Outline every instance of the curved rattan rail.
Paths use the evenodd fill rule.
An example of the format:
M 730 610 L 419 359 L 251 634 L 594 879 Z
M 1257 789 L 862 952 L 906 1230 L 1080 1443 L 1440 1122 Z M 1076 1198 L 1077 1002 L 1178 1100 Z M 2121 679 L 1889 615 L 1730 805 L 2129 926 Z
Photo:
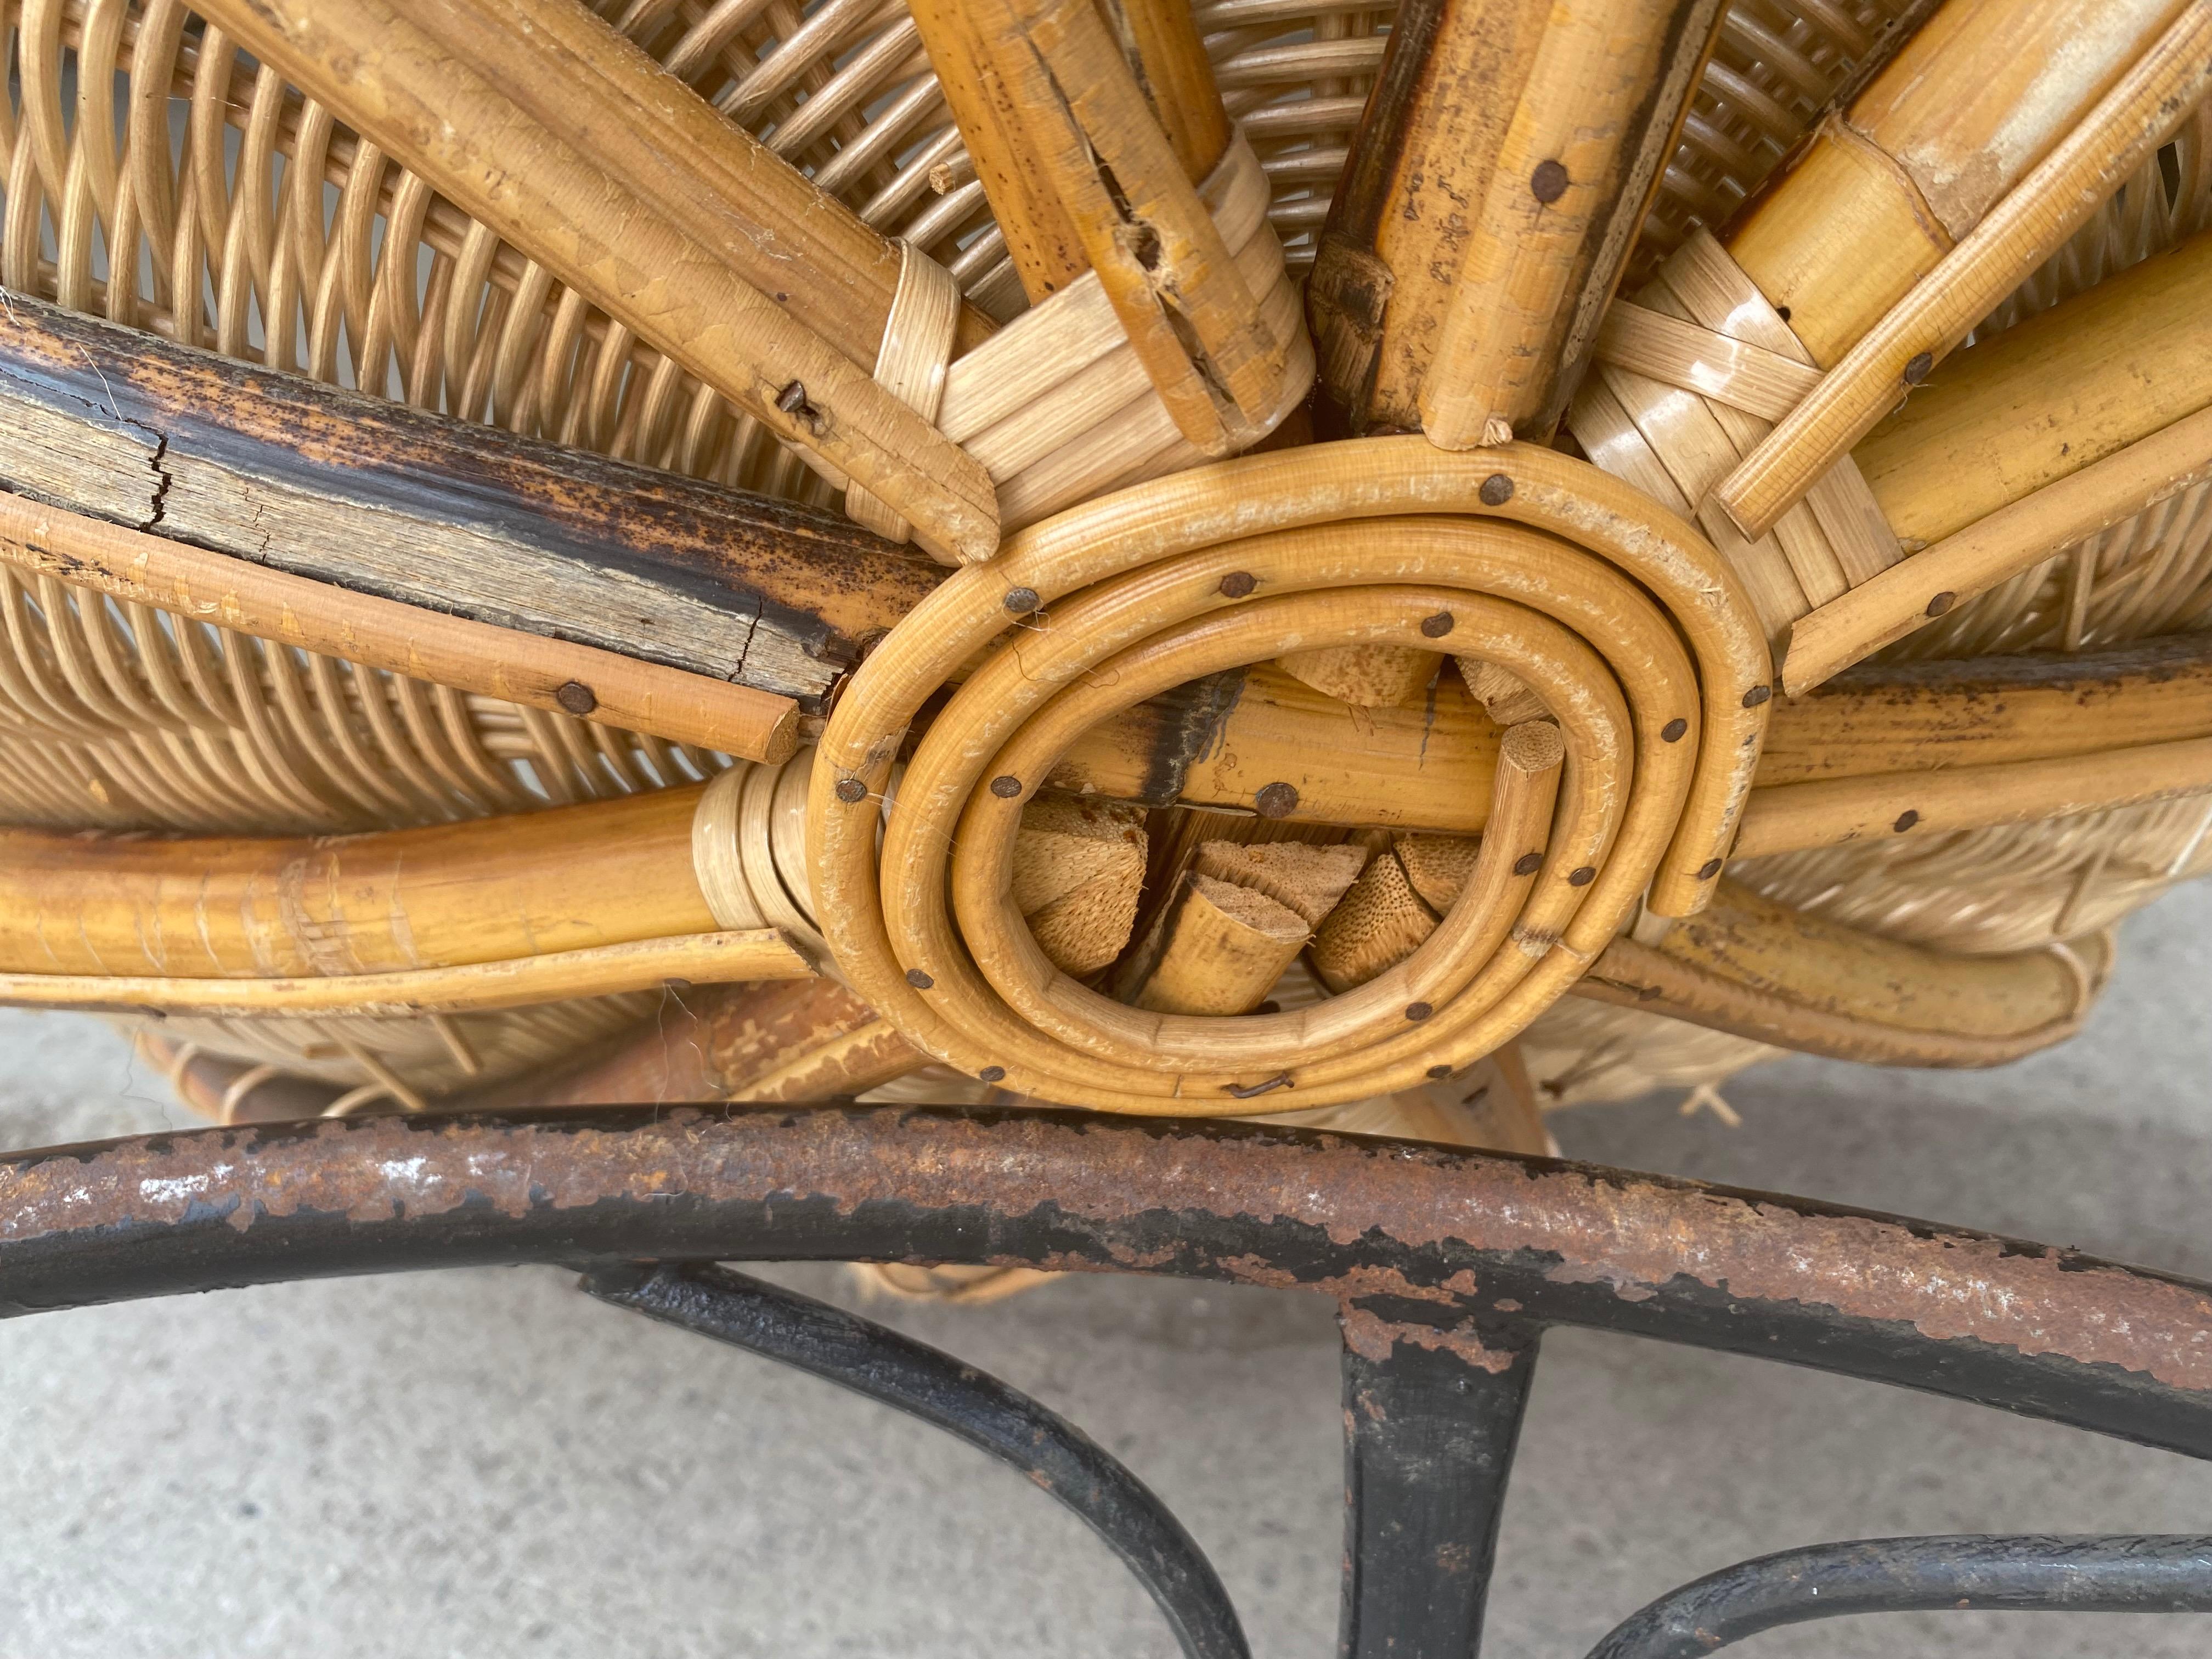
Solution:
M 632 1262 L 814 1259 L 989 1262 L 1210 1279 L 1322 1292 L 1340 1300 L 1345 1339 L 1348 1504 L 1344 1651 L 1355 1656 L 1474 1650 L 1510 1460 L 1544 1327 L 1576 1324 L 1748 1354 L 1962 1398 L 2201 1457 L 2212 1455 L 2212 1286 L 2015 1241 L 1785 1198 L 1567 1163 L 1218 1122 L 854 1108 L 605 1111 L 485 1120 L 423 1116 L 209 1130 L 20 1153 L 0 1162 L 0 1316 L 202 1289 L 331 1275 L 539 1261 L 583 1268 L 595 1292 L 862 1389 L 1017 1462 L 1079 1470 L 1091 1488 L 1068 1500 L 1146 1580 L 1193 1654 L 1237 1652 L 1237 1623 L 1200 1555 L 1135 1480 L 1035 1403 L 858 1320 L 717 1272 L 638 1270 Z M 1844 1611 L 1924 1605 L 1929 1583 L 1965 1581 L 1996 1559 L 2018 1606 L 2056 1604 L 2068 1559 L 2099 1556 L 2112 1593 L 2075 1603 L 2172 1609 L 2204 1605 L 2212 1585 L 2207 1540 L 1917 1540 L 1856 1577 Z M 1767 1621 L 1824 1563 L 1788 1556 L 1732 1570 L 1648 1610 L 1656 1635 L 1674 1602 L 1716 1593 L 1746 1620 Z M 1865 1568 L 1867 1547 L 1837 1547 L 1836 1571 Z

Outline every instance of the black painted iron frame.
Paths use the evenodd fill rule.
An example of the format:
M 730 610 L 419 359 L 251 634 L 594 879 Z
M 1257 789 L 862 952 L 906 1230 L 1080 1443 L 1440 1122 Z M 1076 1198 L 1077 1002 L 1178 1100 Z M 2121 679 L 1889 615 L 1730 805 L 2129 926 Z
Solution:
M 535 1261 L 577 1267 L 593 1296 L 835 1379 L 934 1423 L 1022 1469 L 1094 1527 L 1152 1593 L 1188 1655 L 1231 1659 L 1246 1651 L 1234 1613 L 1202 1551 L 1135 1476 L 1045 1407 L 957 1361 L 856 1316 L 712 1264 L 806 1259 L 989 1262 L 1218 1279 L 1316 1291 L 1337 1297 L 1343 1331 L 1348 1510 L 1342 1650 L 1356 1658 L 1474 1653 L 1507 1479 L 1545 1326 L 1610 1328 L 1938 1392 L 2203 1457 L 2212 1455 L 2212 1286 L 2021 1243 L 1793 1200 L 1561 1163 L 1242 1125 L 848 1107 L 553 1114 L 495 1120 L 425 1117 L 208 1130 L 0 1157 L 0 1316 L 202 1289 L 319 1276 Z M 2212 1611 L 2212 1538 L 1963 1538 L 1834 1544 L 1738 1565 L 1656 1601 L 1608 1635 L 1592 1659 L 1686 1659 L 1781 1622 L 1905 1607 Z

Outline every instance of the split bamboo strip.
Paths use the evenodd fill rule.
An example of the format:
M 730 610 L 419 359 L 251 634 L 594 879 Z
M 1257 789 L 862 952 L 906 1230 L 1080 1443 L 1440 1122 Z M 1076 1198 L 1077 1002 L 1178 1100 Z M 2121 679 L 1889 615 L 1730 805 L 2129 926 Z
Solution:
M 1483 197 L 1419 398 L 1425 431 L 1441 447 L 1461 450 L 1521 436 L 1545 441 L 1562 414 L 1680 132 L 1725 10 L 1719 0 L 1571 0 L 1553 7 Z
M 1899 395 L 1953 350 L 2002 298 L 2024 281 L 2141 167 L 2212 87 L 2212 3 L 2196 0 L 2082 121 L 1826 372 L 1817 386 L 1771 429 L 1715 490 L 1717 500 L 1747 537 L 1758 538 L 1893 407 Z
M 208 0 L 210 15 L 226 32 L 352 122 L 463 208 L 732 401 L 782 441 L 811 455 L 833 483 L 858 483 L 912 520 L 920 544 L 941 560 L 988 560 L 999 540 L 996 494 L 982 467 L 872 380 L 870 371 L 798 321 L 660 212 L 629 182 L 565 142 L 507 97 L 495 66 L 469 64 L 381 0 L 333 7 L 302 0 L 266 8 L 235 0 Z
M 2184 417 L 2008 502 L 1797 621 L 1791 627 L 1782 666 L 1784 690 L 1795 698 L 1936 617 L 2027 571 L 2051 555 L 2212 477 L 2212 407 Z
M 216 623 L 244 634 L 550 711 L 584 711 L 597 720 L 755 760 L 781 763 L 796 748 L 799 710 L 793 700 L 722 681 L 335 586 L 0 493 L 0 563 L 197 622 Z
M 2201 738 L 2042 760 L 1783 785 L 1753 792 L 1737 838 L 1735 856 L 1750 857 L 1904 835 L 1927 836 L 1957 830 L 2049 819 L 2212 791 L 2212 738 Z
M 1782 316 L 1711 237 L 1699 231 L 1685 240 L 1600 342 L 1598 367 L 1577 395 L 1574 434 L 1593 459 L 1698 522 L 1742 580 L 1771 641 L 1778 643 L 1790 621 L 1896 561 L 1899 546 L 1850 461 L 1835 467 L 1808 501 L 1791 508 L 1769 536 L 1747 543 L 1709 499 L 1711 488 L 1766 430 L 1776 387 L 1811 368 L 1809 356 Z
M 1577 988 L 1578 995 L 1626 1005 L 1784 1048 L 1876 1064 L 1972 1067 L 2000 1065 L 2063 1040 L 2077 1030 L 2110 967 L 2110 941 L 2094 938 L 2079 945 L 1995 957 L 1956 956 L 1905 945 L 1770 903 L 1732 884 L 1726 884 L 1707 915 L 1677 927 L 1656 949 L 1617 939 Z
M 52 974 L 0 971 L 0 1006 L 132 1012 L 151 1010 L 186 1018 L 290 1016 L 410 1018 L 525 1006 L 559 1000 L 658 988 L 663 985 L 810 977 L 817 970 L 791 935 L 774 928 L 646 939 L 576 951 L 543 951 L 510 960 L 405 970 L 276 978 L 184 978 L 109 973 Z

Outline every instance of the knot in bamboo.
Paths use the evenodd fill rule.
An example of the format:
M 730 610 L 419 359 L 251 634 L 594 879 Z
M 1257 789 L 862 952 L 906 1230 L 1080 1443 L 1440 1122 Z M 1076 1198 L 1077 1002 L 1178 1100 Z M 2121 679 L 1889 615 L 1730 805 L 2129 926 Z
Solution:
M 1642 902 L 1662 915 L 1692 914 L 1712 893 L 1756 760 L 1770 704 L 1771 664 L 1751 607 L 1715 550 L 1686 523 L 1585 463 L 1526 445 L 1447 456 L 1411 436 L 1247 457 L 1123 491 L 1033 526 L 991 564 L 957 573 L 894 629 L 852 680 L 824 732 L 810 787 L 807 842 L 815 917 L 847 981 L 918 1046 L 948 1063 L 1042 1098 L 1133 1112 L 1227 1113 L 1332 1104 L 1458 1071 L 1508 1039 L 1576 981 Z M 1360 643 L 1441 649 L 1500 666 L 1534 692 L 1554 723 L 1525 722 L 1508 732 L 1492 775 L 1465 780 L 1490 803 L 1476 865 L 1442 925 L 1403 961 L 1346 994 L 1297 1012 L 1206 1018 L 1130 1008 L 1054 967 L 1021 920 L 1009 884 L 1023 808 L 1085 729 L 1180 683 L 1302 650 Z M 922 707 L 949 690 L 888 803 L 891 769 Z

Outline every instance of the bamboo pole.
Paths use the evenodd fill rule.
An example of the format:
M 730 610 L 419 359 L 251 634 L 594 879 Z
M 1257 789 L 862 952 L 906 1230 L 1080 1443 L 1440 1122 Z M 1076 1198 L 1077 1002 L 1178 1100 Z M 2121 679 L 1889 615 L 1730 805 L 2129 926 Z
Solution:
M 1128 959 L 1116 980 L 1119 999 L 1136 1008 L 1190 1016 L 1241 1015 L 1250 1012 L 1265 999 L 1357 878 L 1365 856 L 1357 847 L 1284 842 L 1257 846 L 1215 840 L 1200 844 L 1190 868 L 1172 872 L 1173 887 L 1144 945 Z
M 1732 883 L 1723 883 L 1711 908 L 1694 921 L 1678 924 L 1657 948 L 1614 939 L 1577 989 L 1577 993 L 1802 1051 L 1892 1066 L 1983 1066 L 2001 1064 L 2064 1039 L 2077 1030 L 2110 966 L 2111 943 L 2100 935 L 2073 945 L 1999 956 L 1955 956 L 1905 945 L 1774 904 Z
M 993 59 L 993 46 L 985 14 L 964 0 L 910 0 L 910 9 L 951 111 L 1025 294 L 1033 304 L 1066 288 L 1091 268 L 1083 239 L 1034 145 L 1025 142 L 1022 112 Z
M 1793 623 L 1781 668 L 1784 692 L 1797 698 L 1855 662 L 1914 631 L 1924 623 L 1996 587 L 2064 549 L 2212 477 L 2212 406 L 2195 412 L 2002 505 Z
M 1155 943 L 1140 953 L 1133 967 L 1134 985 L 1125 999 L 1135 1008 L 1191 1016 L 1242 1015 L 1257 1006 L 1312 937 L 1310 927 L 1299 915 L 1272 898 L 1229 881 L 1193 873 L 1186 875 L 1161 919 Z
M 1121 954 L 1134 927 L 1146 866 L 1146 839 L 1141 808 L 1118 803 L 1088 801 L 1060 793 L 1042 793 L 1028 804 L 1015 842 L 1011 872 L 1010 894 L 1046 957 L 1062 971 L 1079 977 L 1104 968 Z
M 1198 725 L 1157 722 L 1138 709 L 1092 727 L 1051 770 L 1049 784 L 1081 793 L 1194 808 L 1249 810 L 1262 788 L 1279 782 L 1298 797 L 1279 824 L 1367 826 L 1462 836 L 1480 832 L 1487 818 L 1499 727 L 1462 685 L 1439 680 L 1433 707 L 1355 710 L 1266 669 L 1254 669 L 1231 707 Z M 2102 652 L 1862 667 L 1807 696 L 1775 702 L 1753 779 L 1754 796 L 1776 786 L 2095 754 L 2111 748 L 2212 736 L 2212 634 L 2194 633 Z M 1520 720 L 1541 716 L 1540 701 L 1498 705 Z
M 848 1097 L 890 1081 L 927 1060 L 835 978 L 709 985 L 666 1000 L 650 1021 L 554 1068 L 448 1097 L 439 1103 L 447 1109 L 491 1112 L 647 1102 L 674 1103 L 738 1099 L 749 1103 L 799 1102 Z
M 1717 501 L 1747 538 L 1760 536 L 1893 407 L 1900 387 L 1915 384 L 2131 177 L 2212 88 L 2212 3 L 2190 6 L 2095 107 L 1917 283 L 1852 344 L 1810 393 L 1784 416 L 1714 490 Z
M 282 978 L 382 973 L 512 961 L 542 952 L 580 951 L 720 931 L 693 871 L 690 839 L 699 788 L 664 790 L 509 817 L 320 839 L 222 837 L 91 839 L 23 830 L 0 830 L 0 969 L 27 973 L 146 973 L 175 978 Z
M 1441 447 L 1461 450 L 1522 437 L 1547 441 L 1593 346 L 1597 329 L 1672 154 L 1725 10 L 1717 0 L 1569 0 L 1553 7 L 1527 82 L 1492 167 L 1418 398 L 1425 431 Z
M 2063 139 L 2194 0 L 1948 0 L 1842 113 L 1825 120 L 1778 180 L 1754 199 L 1722 239 L 1728 250 L 1824 369 L 1832 366 Z
M 981 466 L 872 377 L 872 369 L 789 314 L 781 303 L 732 268 L 725 241 L 704 246 L 655 205 L 655 198 L 690 187 L 720 202 L 737 170 L 702 169 L 672 184 L 657 169 L 638 181 L 607 167 L 599 149 L 581 150 L 537 118 L 501 83 L 511 64 L 471 62 L 422 26 L 403 0 L 364 0 L 338 7 L 298 0 L 271 6 L 210 0 L 210 21 L 344 118 L 462 208 L 740 407 L 781 441 L 811 457 L 833 483 L 854 482 L 905 515 L 923 547 L 944 561 L 988 559 L 997 548 L 996 490 Z M 660 109 L 659 162 L 697 160 L 691 143 L 668 143 L 666 112 L 694 96 L 629 48 L 611 45 L 591 72 L 633 87 L 639 105 Z M 533 88 L 541 76 L 578 73 L 581 62 L 553 50 L 532 53 L 521 71 Z M 556 101 L 605 79 L 580 79 L 546 86 L 542 99 Z M 762 170 L 780 179 L 786 164 L 769 155 Z M 833 208 L 806 186 L 826 219 Z
M 2212 631 L 2199 630 L 2079 653 L 1984 657 L 1954 661 L 1865 664 L 1777 708 L 1760 759 L 1754 797 L 1793 784 L 2095 756 L 2120 749 L 2212 737 Z
M 1545 0 L 1405 0 L 1394 16 L 1389 40 L 1319 240 L 1307 296 L 1324 394 L 1336 418 L 1353 434 L 1414 430 L 1420 425 L 1419 396 L 1465 255 L 1475 204 L 1481 203 L 1553 7 Z
M 548 711 L 582 712 L 595 720 L 755 760 L 781 763 L 797 748 L 799 708 L 793 699 L 713 678 L 313 580 L 0 493 L 0 562 L 25 572 L 53 576 L 78 587 L 294 647 Z
M 1738 835 L 1735 856 L 1750 857 L 1910 835 L 1919 836 L 2043 820 L 2212 792 L 2212 738 L 2199 738 L 2040 760 L 1790 784 L 1753 791 Z
M 1332 699 L 1354 708 L 1370 710 L 1405 707 L 1420 702 L 1443 661 L 1440 653 L 1398 646 L 1362 644 L 1291 653 L 1276 660 L 1276 668 Z
M 865 370 L 876 362 L 900 276 L 901 247 L 810 182 L 734 121 L 725 118 L 637 46 L 574 0 L 389 0 L 395 15 L 473 69 L 569 150 L 592 159 L 694 243 L 719 252 L 737 275 Z M 988 319 L 963 307 L 956 350 L 972 349 L 993 331 Z
M 1852 456 L 1895 532 L 1912 549 L 1933 544 L 2212 404 L 2212 334 L 2202 321 L 2212 307 L 2212 233 L 2199 234 L 2164 256 L 2146 260 L 1960 354 L 1856 447 Z

